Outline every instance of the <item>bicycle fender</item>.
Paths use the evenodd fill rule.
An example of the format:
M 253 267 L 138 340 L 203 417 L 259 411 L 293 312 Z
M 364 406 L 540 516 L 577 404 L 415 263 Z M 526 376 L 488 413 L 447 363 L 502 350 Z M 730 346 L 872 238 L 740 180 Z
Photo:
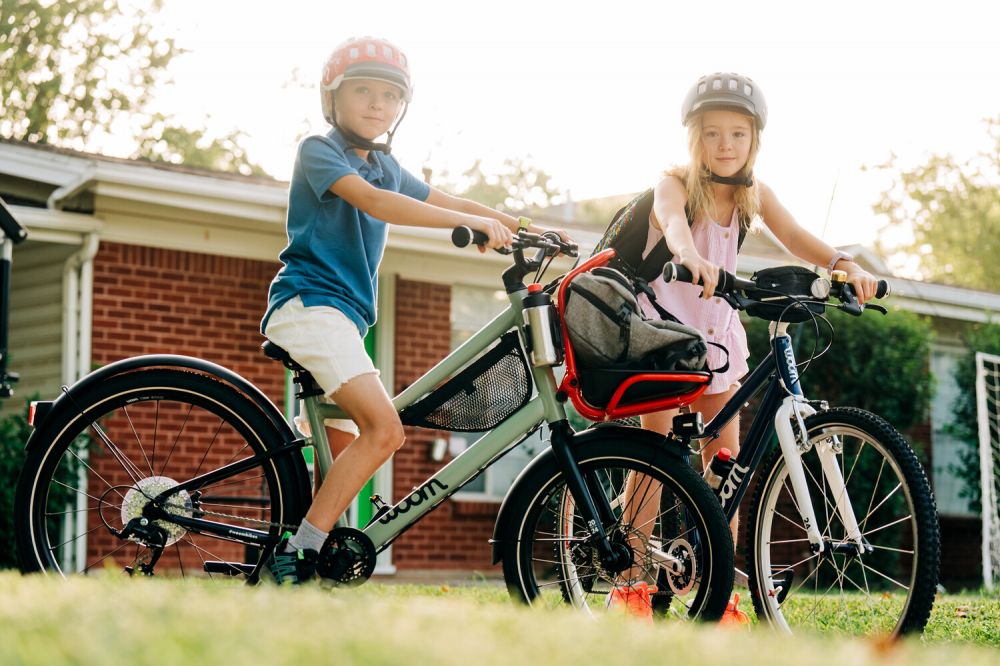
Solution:
M 501 503 L 494 529 L 493 537 L 490 541 L 492 552 L 492 564 L 498 564 L 501 558 L 501 537 L 505 532 L 510 521 L 516 520 L 519 516 L 512 515 L 510 507 L 513 503 L 510 499 L 530 490 L 527 486 L 527 480 L 534 470 L 544 465 L 556 465 L 554 453 L 550 447 L 539 454 L 518 474 Z M 682 458 L 687 458 L 687 453 L 682 447 L 672 446 L 666 442 L 663 435 L 652 431 L 630 426 L 601 424 L 572 435 L 571 448 L 607 438 L 618 440 L 626 439 L 643 442 L 659 447 Z
M 131 357 L 104 366 L 88 374 L 66 389 L 53 401 L 45 403 L 41 412 L 36 412 L 34 431 L 26 443 L 26 451 L 32 448 L 33 442 L 43 438 L 36 438 L 34 434 L 44 429 L 46 424 L 66 411 L 77 412 L 79 398 L 85 395 L 92 387 L 117 375 L 140 370 L 155 368 L 173 368 L 197 371 L 223 381 L 246 395 L 265 415 L 287 443 L 297 439 L 282 413 L 262 391 L 248 380 L 231 370 L 206 360 L 181 355 L 157 354 Z

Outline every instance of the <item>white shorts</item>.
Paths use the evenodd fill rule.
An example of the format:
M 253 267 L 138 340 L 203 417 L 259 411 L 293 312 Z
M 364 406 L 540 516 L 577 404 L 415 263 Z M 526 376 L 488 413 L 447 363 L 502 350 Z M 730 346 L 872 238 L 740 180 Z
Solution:
M 330 396 L 351 379 L 366 374 L 379 374 L 367 353 L 357 327 L 343 312 L 328 306 L 304 306 L 300 297 L 296 296 L 279 307 L 269 318 L 264 334 L 270 340 L 285 350 L 299 364 L 309 371 L 324 392 L 322 401 L 332 403 Z M 354 421 L 344 419 L 326 419 L 325 424 L 330 427 L 357 435 L 359 431 Z M 302 404 L 299 415 L 295 419 L 295 425 L 306 437 L 311 435 Z

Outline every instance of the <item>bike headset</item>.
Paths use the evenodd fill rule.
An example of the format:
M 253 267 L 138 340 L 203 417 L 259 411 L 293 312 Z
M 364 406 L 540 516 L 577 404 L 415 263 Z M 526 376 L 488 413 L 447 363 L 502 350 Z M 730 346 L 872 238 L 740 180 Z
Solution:
M 352 148 L 390 154 L 392 138 L 406 114 L 413 90 L 407 57 L 395 45 L 384 39 L 369 37 L 349 39 L 337 46 L 327 59 L 322 74 L 320 88 L 322 109 L 325 119 L 342 134 Z M 402 90 L 403 110 L 395 124 L 387 133 L 387 141 L 383 143 L 371 141 L 337 124 L 334 105 L 334 94 L 343 82 L 352 79 L 373 79 L 393 84 Z
M 686 126 L 698 114 L 710 109 L 726 109 L 749 115 L 754 118 L 758 134 L 765 127 L 767 118 L 767 106 L 762 92 L 754 81 L 748 77 L 739 74 L 718 72 L 713 74 L 701 76 L 687 94 L 682 105 L 682 124 Z M 752 172 L 730 177 L 717 175 L 707 168 L 710 181 L 722 184 L 749 187 L 753 185 Z

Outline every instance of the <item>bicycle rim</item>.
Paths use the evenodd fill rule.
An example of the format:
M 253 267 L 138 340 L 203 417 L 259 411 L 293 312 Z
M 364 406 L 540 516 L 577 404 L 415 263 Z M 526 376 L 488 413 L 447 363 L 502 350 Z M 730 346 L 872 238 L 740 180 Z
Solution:
M 33 555 L 41 569 L 61 574 L 162 574 L 171 576 L 212 575 L 212 571 L 245 578 L 246 570 L 208 563 L 256 563 L 262 553 L 247 542 L 188 531 L 168 519 L 150 521 L 165 537 L 165 548 L 151 547 L 151 540 L 141 535 L 125 538 L 115 535 L 140 516 L 144 507 L 156 495 L 194 477 L 266 451 L 265 437 L 269 432 L 262 416 L 239 394 L 211 379 L 190 373 L 161 371 L 118 376 L 79 413 L 68 417 L 45 450 L 41 451 L 29 500 Z M 168 512 L 278 536 L 283 520 L 290 518 L 285 511 L 291 484 L 281 461 L 273 459 L 190 492 L 182 491 L 167 499 Z
M 846 423 L 831 423 L 810 429 L 810 449 L 802 455 L 805 474 L 825 552 L 816 554 L 810 547 L 782 457 L 777 456 L 764 483 L 756 530 L 757 563 L 751 575 L 755 603 L 771 623 L 787 632 L 799 629 L 856 635 L 888 635 L 900 633 L 917 590 L 921 548 L 918 509 L 912 483 L 891 447 L 863 429 Z M 860 530 L 868 546 L 863 552 L 852 545 L 836 507 L 837 499 L 821 469 L 816 446 L 832 444 Z

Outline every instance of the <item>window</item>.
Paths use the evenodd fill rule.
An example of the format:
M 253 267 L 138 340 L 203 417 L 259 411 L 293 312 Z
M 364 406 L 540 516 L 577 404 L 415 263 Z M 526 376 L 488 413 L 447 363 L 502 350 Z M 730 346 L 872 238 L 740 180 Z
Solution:
M 468 339 L 483 326 L 509 306 L 509 300 L 503 290 L 457 285 L 453 285 L 451 293 L 451 349 L 456 348 Z M 547 444 L 541 433 L 545 429 L 540 429 L 500 459 L 455 495 L 456 499 L 493 501 L 502 499 L 518 474 Z M 453 456 L 460 454 L 485 433 L 451 433 L 449 439 L 449 454 Z
M 933 485 L 939 514 L 956 516 L 972 515 L 968 508 L 967 500 L 959 496 L 964 482 L 950 468 L 961 464 L 958 454 L 967 446 L 946 431 L 946 425 L 954 421 L 953 408 L 959 393 L 959 389 L 954 380 L 954 369 L 964 351 L 959 349 L 936 347 L 932 350 L 930 364 L 935 380 L 935 390 L 931 406 Z

